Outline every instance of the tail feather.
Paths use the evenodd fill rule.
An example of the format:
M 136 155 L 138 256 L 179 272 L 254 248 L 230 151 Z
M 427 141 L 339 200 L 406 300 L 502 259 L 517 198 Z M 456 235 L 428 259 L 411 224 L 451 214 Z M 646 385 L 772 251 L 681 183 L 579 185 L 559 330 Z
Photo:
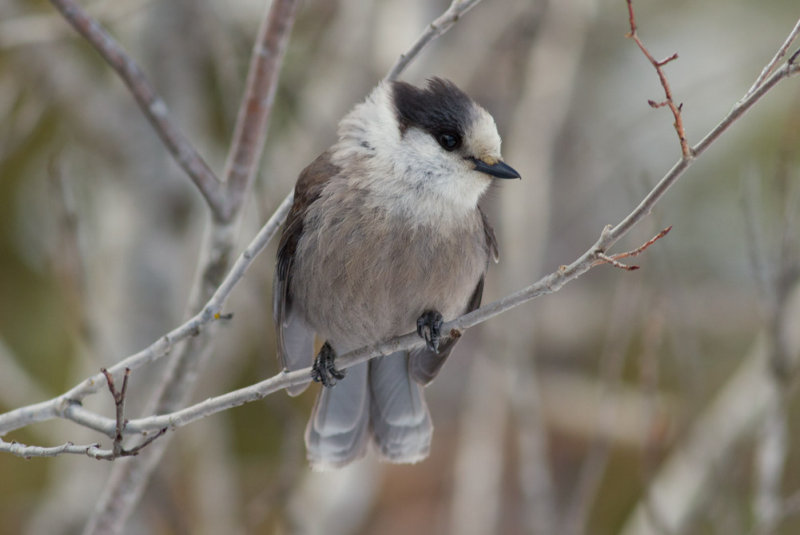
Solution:
M 368 439 L 369 415 L 368 410 L 369 398 L 367 384 L 368 363 L 363 363 L 347 369 L 347 375 L 332 388 L 322 388 L 316 402 L 306 430 L 305 438 L 308 458 L 314 470 L 339 467 L 348 464 L 364 455 Z
M 399 463 L 414 463 L 426 458 L 429 452 L 433 429 L 429 412 L 424 397 L 422 386 L 408 376 L 408 352 L 402 351 L 371 360 L 369 368 L 370 403 L 370 417 L 373 437 L 380 452 L 387 461 Z
M 279 332 L 278 352 L 280 361 L 285 369 L 291 371 L 309 366 L 312 362 L 314 335 L 314 331 L 307 323 L 300 312 L 293 310 L 288 313 L 282 323 Z M 288 394 L 293 397 L 299 395 L 309 386 L 310 382 L 291 386 L 286 389 Z

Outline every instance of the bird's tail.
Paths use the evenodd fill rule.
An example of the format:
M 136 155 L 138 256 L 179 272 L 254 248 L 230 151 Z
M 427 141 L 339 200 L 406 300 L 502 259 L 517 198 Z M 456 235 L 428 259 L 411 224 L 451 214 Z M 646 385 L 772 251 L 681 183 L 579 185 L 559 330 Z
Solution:
M 428 456 L 433 430 L 422 387 L 408 376 L 408 352 L 402 351 L 348 368 L 347 376 L 332 388 L 322 388 L 319 395 L 306 431 L 306 444 L 309 460 L 315 469 L 337 468 L 363 456 L 371 435 L 383 460 L 396 463 L 415 463 Z
M 398 463 L 415 463 L 428 456 L 433 430 L 432 423 L 424 396 L 423 387 L 411 378 L 408 371 L 408 353 L 403 351 L 374 359 L 370 363 L 369 377 L 370 393 L 370 413 L 372 434 L 377 447 L 382 457 L 388 461 Z
M 308 423 L 305 436 L 307 455 L 312 467 L 319 470 L 341 467 L 364 455 L 368 439 L 369 407 L 368 375 L 369 363 L 362 363 L 347 369 L 347 375 L 332 388 L 321 388 Z

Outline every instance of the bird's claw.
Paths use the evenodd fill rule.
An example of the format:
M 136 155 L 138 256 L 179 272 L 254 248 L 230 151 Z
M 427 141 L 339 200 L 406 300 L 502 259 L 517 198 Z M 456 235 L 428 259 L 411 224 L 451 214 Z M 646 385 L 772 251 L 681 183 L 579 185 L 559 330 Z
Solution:
M 313 381 L 322 383 L 324 387 L 333 387 L 337 382 L 345 377 L 345 370 L 338 370 L 335 366 L 335 361 L 336 353 L 328 342 L 326 341 L 315 358 L 311 373 Z
M 427 348 L 437 354 L 441 337 L 441 327 L 443 323 L 443 317 L 437 310 L 427 310 L 417 320 L 417 333 L 425 340 Z

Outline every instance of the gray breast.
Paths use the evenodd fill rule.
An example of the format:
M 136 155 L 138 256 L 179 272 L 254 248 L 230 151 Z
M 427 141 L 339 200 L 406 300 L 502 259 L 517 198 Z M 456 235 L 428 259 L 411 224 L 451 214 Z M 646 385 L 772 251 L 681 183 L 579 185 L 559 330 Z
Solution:
M 412 224 L 407 218 L 375 208 L 369 208 L 362 195 L 351 194 L 348 201 L 331 197 L 318 199 L 307 213 L 303 235 L 298 245 L 291 288 L 295 305 L 301 307 L 308 321 L 322 338 L 330 340 L 335 347 L 350 349 L 415 330 L 416 318 L 425 310 L 436 309 L 448 320 L 461 314 L 480 277 L 486 270 L 488 259 L 481 218 L 477 210 L 443 230 L 440 226 Z

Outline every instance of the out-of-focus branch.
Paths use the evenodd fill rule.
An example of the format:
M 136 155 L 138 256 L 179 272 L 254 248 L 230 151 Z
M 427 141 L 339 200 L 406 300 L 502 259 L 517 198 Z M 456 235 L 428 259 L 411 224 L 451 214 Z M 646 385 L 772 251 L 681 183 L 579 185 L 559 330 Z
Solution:
M 63 23 L 63 17 L 57 14 L 37 14 L 17 17 L 9 20 L 0 21 L 0 49 L 55 41 L 74 34 Z M 94 17 L 107 23 L 117 21 L 131 16 L 154 0 L 126 0 L 111 2 L 96 0 L 84 8 Z
M 774 531 L 783 517 L 782 480 L 787 460 L 790 443 L 787 405 L 795 358 L 787 344 L 788 336 L 785 320 L 787 301 L 800 277 L 800 259 L 793 253 L 791 244 L 796 242 L 797 193 L 800 189 L 786 176 L 786 164 L 779 161 L 778 181 L 785 196 L 781 233 L 777 252 L 768 255 L 760 245 L 768 242 L 757 224 L 752 189 L 744 196 L 745 220 L 749 238 L 748 245 L 756 279 L 761 285 L 766 311 L 766 327 L 770 340 L 771 352 L 766 372 L 771 380 L 771 387 L 762 424 L 756 435 L 754 501 L 754 532 L 765 535 Z M 797 135 L 788 135 L 786 142 L 792 146 L 797 142 Z
M 713 472 L 727 457 L 732 448 L 758 425 L 769 407 L 775 391 L 768 369 L 768 365 L 773 348 L 768 335 L 762 333 L 731 379 L 699 417 L 679 447 L 663 464 L 648 490 L 648 503 L 642 501 L 637 505 L 621 531 L 622 535 L 655 535 L 660 533 L 647 512 L 649 506 L 658 511 L 659 519 L 672 532 L 678 533 L 702 501 L 704 490 L 712 479 Z M 798 319 L 797 310 L 782 317 L 786 325 L 797 325 Z M 800 347 L 791 347 L 791 351 L 796 352 Z
M 279 74 L 296 14 L 297 0 L 274 0 L 265 11 L 254 45 L 244 91 L 226 164 L 222 199 L 219 204 L 211 206 L 213 217 L 206 229 L 187 308 L 191 311 L 197 310 L 224 286 L 225 275 L 230 269 L 244 202 L 258 167 L 275 94 Z M 113 467 L 107 484 L 83 532 L 87 534 L 119 533 L 138 503 L 151 476 L 160 462 L 170 442 L 163 439 L 133 462 L 117 464 Z M 213 329 L 209 329 L 188 340 L 170 360 L 147 406 L 147 413 L 163 413 L 173 411 L 188 403 L 196 382 L 212 353 Z M 245 258 L 248 266 L 251 258 Z
M 648 507 L 669 532 L 679 533 L 685 531 L 687 522 L 703 503 L 704 490 L 711 486 L 714 471 L 724 466 L 736 445 L 745 437 L 755 434 L 753 510 L 753 532 L 763 535 L 774 532 L 787 513 L 788 502 L 782 498 L 782 481 L 790 448 L 786 405 L 791 379 L 797 371 L 797 355 L 800 350 L 800 340 L 796 335 L 800 305 L 798 260 L 785 246 L 794 241 L 796 228 L 792 223 L 797 210 L 796 191 L 783 192 L 787 199 L 784 209 L 779 254 L 767 254 L 761 246 L 770 240 L 758 229 L 751 189 L 744 196 L 746 238 L 756 281 L 765 305 L 765 325 L 751 352 L 714 400 L 703 412 L 676 451 L 663 464 L 647 492 L 649 503 L 641 502 L 628 520 L 624 534 L 648 535 L 662 532 L 647 513 Z
M 230 271 L 209 300 L 197 314 L 156 341 L 148 347 L 130 356 L 107 370 L 115 377 L 120 377 L 126 368 L 133 370 L 159 359 L 168 354 L 175 345 L 197 334 L 209 323 L 222 318 L 221 310 L 225 302 L 238 281 L 242 278 L 257 254 L 267 245 L 276 232 L 291 206 L 293 196 L 289 195 L 241 254 Z M 79 402 L 87 396 L 97 392 L 105 387 L 105 377 L 101 372 L 86 379 L 68 391 L 59 396 L 46 401 L 23 407 L 0 415 L 0 436 L 8 432 L 33 423 L 54 418 L 67 418 L 83 425 L 90 421 L 95 423 L 86 426 L 96 429 L 102 428 L 102 421 L 107 423 L 108 419 L 92 419 L 92 413 L 81 407 Z M 106 430 L 105 433 L 112 437 L 111 431 Z
M 397 79 L 402 72 L 429 43 L 443 34 L 447 31 L 457 22 L 459 18 L 473 7 L 481 1 L 479 0 L 453 0 L 447 10 L 441 15 L 428 25 L 426 29 L 408 51 L 402 54 L 384 79 L 386 81 L 391 81 Z
M 277 88 L 277 80 L 295 17 L 297 6 L 296 0 L 276 0 L 271 7 L 268 15 L 261 27 L 253 49 L 244 96 L 240 106 L 225 172 L 226 194 L 222 212 L 223 220 L 229 220 L 238 214 L 255 176 L 263 149 L 269 119 Z
M 201 156 L 170 117 L 166 104 L 138 66 L 119 44 L 103 29 L 101 25 L 73 0 L 51 0 L 52 4 L 59 10 L 64 17 L 101 55 L 118 74 L 129 88 L 133 96 L 174 159 L 189 176 L 200 191 L 214 214 L 223 215 L 224 191 L 220 181 Z

